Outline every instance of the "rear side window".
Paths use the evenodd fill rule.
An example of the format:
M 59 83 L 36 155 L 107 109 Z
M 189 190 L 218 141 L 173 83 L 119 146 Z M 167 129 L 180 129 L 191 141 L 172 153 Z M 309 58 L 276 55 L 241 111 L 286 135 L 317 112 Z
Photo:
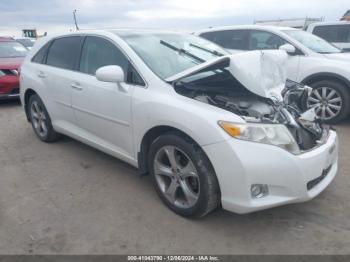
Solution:
M 314 28 L 313 33 L 314 34 L 324 39 L 329 42 L 340 43 L 349 43 L 350 41 L 350 24 L 345 24 L 347 25 L 335 25 L 317 26 Z
M 80 71 L 87 74 L 95 75 L 97 69 L 104 66 L 111 65 L 117 65 L 121 67 L 126 75 L 127 75 L 129 63 L 128 59 L 124 55 L 116 46 L 109 41 L 105 39 L 99 37 L 91 36 L 87 36 L 84 44 L 82 54 L 80 62 Z
M 51 41 L 47 43 L 36 53 L 36 55 L 32 58 L 32 62 L 38 63 L 40 64 L 44 64 L 45 62 L 46 57 L 48 49 L 51 43 Z
M 227 49 L 248 50 L 248 34 L 247 30 L 228 30 L 224 31 L 221 31 L 209 32 L 201 34 L 200 36 L 221 46 Z
M 82 37 L 76 36 L 70 37 L 65 37 L 54 40 L 49 49 L 47 57 L 46 64 L 56 67 L 71 70 L 75 70 L 79 59 L 81 49 Z

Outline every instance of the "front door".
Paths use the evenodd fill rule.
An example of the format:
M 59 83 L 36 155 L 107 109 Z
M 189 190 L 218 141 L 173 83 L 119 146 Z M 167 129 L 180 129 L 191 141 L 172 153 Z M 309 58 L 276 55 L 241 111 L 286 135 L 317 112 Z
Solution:
M 132 96 L 135 86 L 126 83 L 112 83 L 102 82 L 96 79 L 95 73 L 98 68 L 108 65 L 117 65 L 122 68 L 126 77 L 129 65 L 129 61 L 119 49 L 113 43 L 106 39 L 94 36 L 87 36 L 83 45 L 79 69 L 81 73 L 78 80 L 72 82 L 72 103 L 77 124 L 85 134 L 87 140 L 94 142 L 116 153 L 125 158 L 131 158 L 133 154 L 131 115 Z

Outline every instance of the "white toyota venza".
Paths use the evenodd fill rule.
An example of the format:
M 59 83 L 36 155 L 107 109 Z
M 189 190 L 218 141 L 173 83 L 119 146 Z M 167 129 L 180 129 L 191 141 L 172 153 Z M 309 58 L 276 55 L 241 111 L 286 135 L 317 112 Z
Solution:
M 287 54 L 283 51 L 256 51 L 233 55 L 207 40 L 195 36 L 175 32 L 134 30 L 98 30 L 80 32 L 45 38 L 38 41 L 22 65 L 20 77 L 22 104 L 38 138 L 45 142 L 54 142 L 63 134 L 74 138 L 114 156 L 138 168 L 141 173 L 148 173 L 152 176 L 157 193 L 167 206 L 179 215 L 200 217 L 220 206 L 227 210 L 238 213 L 247 213 L 286 204 L 306 201 L 316 196 L 330 184 L 337 172 L 338 147 L 336 134 L 318 119 L 313 108 L 303 113 L 300 104 L 313 91 L 306 86 L 287 80 L 283 69 Z

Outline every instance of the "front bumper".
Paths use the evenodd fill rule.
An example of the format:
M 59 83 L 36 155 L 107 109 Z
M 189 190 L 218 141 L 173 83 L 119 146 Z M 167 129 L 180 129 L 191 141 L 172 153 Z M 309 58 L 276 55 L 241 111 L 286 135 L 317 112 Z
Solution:
M 18 91 L 16 90 L 13 91 L 15 92 L 4 94 L 0 94 L 0 100 L 6 100 L 15 99 L 19 99 L 20 95 Z
M 14 99 L 18 99 L 20 95 L 19 94 L 19 80 L 18 76 L 4 76 L 0 78 L 0 100 Z
M 215 144 L 204 146 L 203 148 L 214 167 L 220 184 L 222 205 L 224 209 L 240 214 L 252 212 L 291 203 L 303 202 L 312 199 L 320 193 L 329 185 L 336 175 L 338 166 L 338 147 L 337 134 L 331 130 L 326 143 L 312 150 L 299 155 L 294 155 L 278 147 L 274 146 L 238 140 L 233 138 L 227 141 Z M 252 199 L 250 189 L 252 184 L 261 184 L 268 185 L 268 195 L 258 199 Z

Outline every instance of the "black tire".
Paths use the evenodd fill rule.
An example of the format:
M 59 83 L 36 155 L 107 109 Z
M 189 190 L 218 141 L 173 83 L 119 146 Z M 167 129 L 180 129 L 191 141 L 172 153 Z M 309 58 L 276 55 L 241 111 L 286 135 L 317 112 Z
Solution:
M 323 87 L 327 87 L 331 89 L 333 89 L 340 95 L 342 102 L 341 110 L 340 111 L 337 115 L 332 118 L 324 121 L 329 124 L 334 124 L 338 123 L 343 120 L 348 116 L 350 109 L 350 95 L 349 91 L 347 87 L 341 83 L 335 81 L 329 80 L 322 80 L 313 83 L 308 86 L 310 86 L 314 89 L 322 88 Z M 307 107 L 306 102 L 305 100 L 305 107 Z
M 29 99 L 28 106 L 27 110 L 28 110 L 29 117 L 34 131 L 37 136 L 41 141 L 49 143 L 54 142 L 60 139 L 62 135 L 56 132 L 53 127 L 51 121 L 51 119 L 48 113 L 44 104 L 38 95 L 34 94 Z M 34 103 L 36 103 L 40 108 L 41 111 L 42 109 L 42 114 L 44 114 L 45 118 L 46 128 L 47 126 L 47 132 L 41 134 L 36 128 L 35 125 L 35 118 L 31 109 Z
M 204 152 L 196 143 L 176 132 L 173 132 L 162 135 L 154 140 L 150 147 L 150 150 L 148 156 L 148 164 L 151 176 L 156 190 L 159 196 L 165 204 L 167 206 L 176 213 L 182 216 L 189 217 L 201 217 L 216 209 L 220 204 L 220 190 L 217 178 L 214 170 L 208 158 Z M 154 169 L 154 163 L 157 152 L 166 146 L 174 146 L 184 152 L 192 162 L 197 172 L 199 180 L 200 190 L 198 194 L 198 199 L 192 207 L 185 208 L 181 208 L 173 204 L 165 197 L 156 180 Z

